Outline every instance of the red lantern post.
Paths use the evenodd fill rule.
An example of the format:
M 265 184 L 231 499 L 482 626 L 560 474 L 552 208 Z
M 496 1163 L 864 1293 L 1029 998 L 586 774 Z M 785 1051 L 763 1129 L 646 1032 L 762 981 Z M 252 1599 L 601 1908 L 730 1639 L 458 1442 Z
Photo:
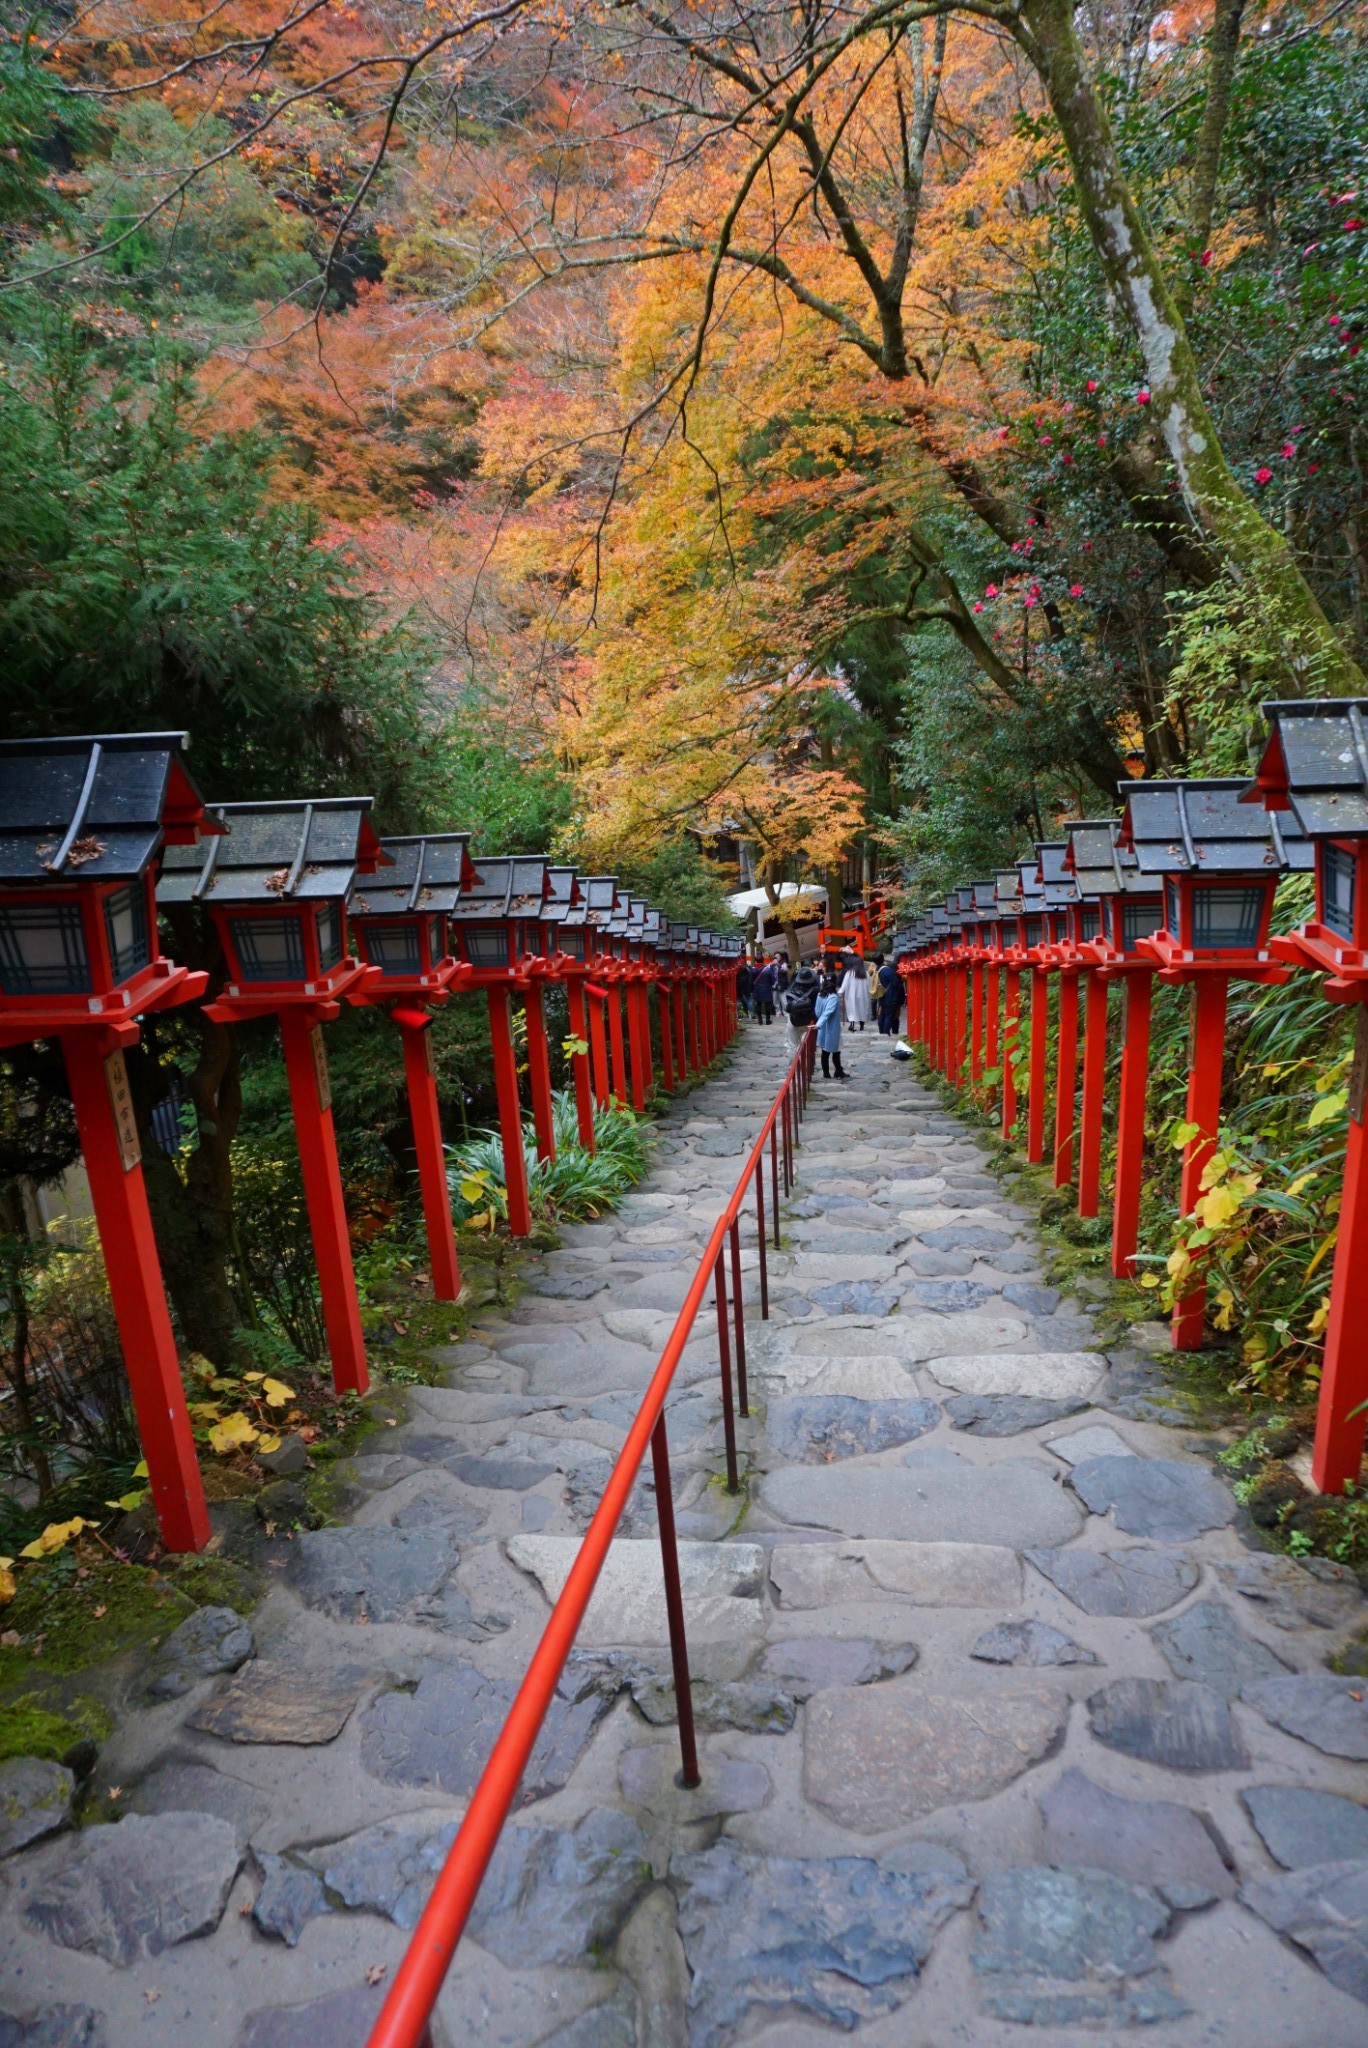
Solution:
M 362 995 L 380 974 L 351 954 L 345 904 L 355 878 L 389 864 L 372 829 L 369 797 L 215 806 L 212 815 L 227 829 L 209 848 L 169 848 L 157 896 L 160 903 L 192 903 L 209 912 L 225 955 L 228 981 L 205 1015 L 224 1023 L 275 1015 L 279 1022 L 335 1389 L 364 1394 L 368 1378 L 333 1120 L 331 1090 L 322 1026 L 338 1017 L 342 1000 Z
M 352 1000 L 367 1005 L 386 1005 L 402 1040 L 407 1090 L 434 1295 L 438 1300 L 456 1301 L 461 1287 L 431 1043 L 432 1012 L 446 1003 L 454 987 L 469 978 L 448 947 L 447 918 L 474 877 L 466 833 L 387 839 L 381 843 L 392 866 L 354 884 L 347 910 L 360 955 L 379 977 Z
M 544 909 L 544 921 L 553 928 L 553 975 L 566 989 L 569 1034 L 573 1044 L 586 1050 L 570 1049 L 569 1057 L 576 1104 L 577 1132 L 581 1146 L 592 1155 L 595 1150 L 594 1113 L 594 1090 L 589 1048 L 591 1044 L 586 1009 L 586 987 L 591 971 L 591 933 L 586 887 L 571 866 L 552 866 L 549 870 L 550 895 Z
M 142 1172 L 140 1140 L 125 1065 L 125 1051 L 139 1041 L 141 1017 L 202 996 L 209 977 L 182 969 L 159 952 L 154 894 L 157 861 L 164 847 L 197 843 L 201 831 L 216 831 L 184 766 L 185 733 L 0 741 L 0 1049 L 54 1036 L 62 1049 L 132 1398 L 162 1541 L 170 1551 L 201 1551 L 210 1529 Z
M 1142 1184 L 1153 960 L 1139 949 L 1139 940 L 1152 934 L 1163 923 L 1163 898 L 1153 879 L 1141 875 L 1134 850 L 1120 844 L 1120 822 L 1106 819 L 1070 823 L 1070 865 L 1081 892 L 1099 899 L 1100 926 L 1085 948 L 1095 965 L 1090 980 L 1090 1004 L 1101 1008 L 1094 1049 L 1091 1006 L 1085 1060 L 1080 1215 L 1098 1213 L 1105 1057 L 1106 991 L 1114 981 L 1124 990 L 1123 1046 L 1117 1130 L 1117 1158 L 1114 1190 L 1111 1265 L 1116 1278 L 1133 1277 Z
M 1282 869 L 1312 865 L 1310 844 L 1257 811 L 1240 807 L 1241 780 L 1212 779 L 1129 785 L 1120 841 L 1136 853 L 1140 873 L 1163 879 L 1165 924 L 1137 944 L 1157 963 L 1161 981 L 1194 984 L 1194 1030 L 1186 1116 L 1197 1132 L 1184 1150 L 1180 1214 L 1190 1216 L 1201 1192 L 1202 1175 L 1218 1140 L 1227 993 L 1232 978 L 1265 983 L 1286 981 L 1289 969 L 1276 963 L 1268 944 L 1273 895 Z M 1173 1342 L 1176 1349 L 1197 1349 L 1203 1341 L 1206 1289 L 1201 1278 L 1174 1307 Z
M 1020 921 L 1023 911 L 1019 872 L 1014 868 L 1000 872 L 995 876 L 996 950 L 1003 982 L 1001 1130 L 1004 1140 L 1011 1141 L 1017 1118 L 1016 1071 L 1020 1048 L 1020 984 L 1021 974 Z
M 511 995 L 532 996 L 532 1015 L 528 1018 L 529 1068 L 539 1157 L 554 1157 L 545 1033 L 541 1020 L 540 981 L 546 969 L 540 916 L 550 888 L 545 859 L 531 856 L 475 859 L 472 881 L 465 885 L 449 917 L 449 927 L 468 975 L 468 986 L 485 988 L 491 1029 L 491 1046 L 505 1175 L 509 1231 L 516 1237 L 530 1233 L 531 1215 L 516 1056 L 512 1032 Z
M 1322 973 L 1324 992 L 1331 1000 L 1357 1004 L 1355 1049 L 1348 1094 L 1349 1121 L 1312 1464 L 1312 1483 L 1323 1494 L 1360 1488 L 1368 1407 L 1368 1143 L 1368 779 L 1368 699 L 1271 702 L 1262 707 L 1273 728 L 1254 783 L 1242 800 L 1262 802 L 1281 824 L 1291 821 L 1313 842 L 1316 880 L 1315 915 L 1287 937 L 1270 941 L 1278 957 Z

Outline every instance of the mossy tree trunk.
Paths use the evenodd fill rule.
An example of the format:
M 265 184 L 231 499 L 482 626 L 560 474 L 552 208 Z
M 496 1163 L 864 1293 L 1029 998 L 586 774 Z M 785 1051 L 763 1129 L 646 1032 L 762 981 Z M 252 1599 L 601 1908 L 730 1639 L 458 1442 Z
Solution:
M 1288 540 L 1265 519 L 1231 473 L 1202 393 L 1200 372 L 1175 301 L 1120 164 L 1107 113 L 1088 73 L 1069 0 L 1022 0 L 1012 28 L 1041 78 L 1069 154 L 1081 209 L 1106 280 L 1136 333 L 1145 365 L 1152 419 L 1162 437 L 1192 520 L 1226 565 L 1285 672 L 1287 689 L 1293 694 L 1368 694 L 1368 679 L 1353 660 L 1304 577 Z

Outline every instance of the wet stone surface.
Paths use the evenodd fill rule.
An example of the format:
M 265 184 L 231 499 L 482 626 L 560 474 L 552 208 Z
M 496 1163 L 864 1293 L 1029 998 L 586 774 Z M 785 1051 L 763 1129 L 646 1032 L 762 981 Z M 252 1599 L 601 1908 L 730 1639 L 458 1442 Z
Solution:
M 1200 1569 L 1188 1558 L 1135 1546 L 1124 1551 L 1028 1550 L 1027 1559 L 1075 1605 L 1087 1614 L 1143 1617 L 1158 1614 L 1172 1607 L 1197 1585 Z
M 232 1825 L 212 1815 L 170 1813 L 154 1817 L 129 1816 L 114 1826 L 91 1829 L 76 1840 L 62 1867 L 38 1889 L 27 1909 L 29 1920 L 62 1947 L 90 1952 L 120 1969 L 217 1927 L 243 1855 Z
M 814 1084 L 761 1324 L 752 1208 L 742 1218 L 751 1416 L 737 1421 L 740 1491 L 726 1491 L 714 1307 L 707 1301 L 666 1404 L 701 1781 L 685 1786 L 651 1474 L 634 1487 L 434 2017 L 435 2048 L 808 2048 L 836 2038 L 881 2048 L 1004 2048 L 1146 2040 L 1162 2048 L 1354 2048 L 1363 2042 L 1363 1685 L 1326 1668 L 1365 1618 L 1358 1580 L 1343 1566 L 1256 1554 L 1168 1376 L 1168 1330 L 1142 1327 L 1122 1351 L 1098 1349 L 1121 1301 L 1099 1271 L 1060 1299 L 1047 1248 L 988 1168 L 992 1134 L 963 1126 L 873 1032 L 846 1037 L 847 1085 Z M 783 1032 L 747 1029 L 731 1058 L 657 1125 L 649 1174 L 617 1212 L 563 1228 L 561 1248 L 519 1257 L 506 1299 L 472 1311 L 463 1341 L 433 1348 L 431 1384 L 377 1386 L 377 1427 L 338 1469 L 334 1525 L 311 1529 L 302 1440 L 276 1454 L 274 1534 L 249 1502 L 215 1505 L 215 1528 L 267 1588 L 249 1621 L 211 1609 L 100 1679 L 120 1726 L 76 1771 L 74 1829 L 61 1827 L 68 1787 L 49 1765 L 0 1766 L 0 1821 L 24 1836 L 0 1860 L 0 2048 L 361 2048 L 558 1597 L 706 1241 L 784 1066 Z
M 1076 1768 L 1064 1773 L 1041 1801 L 1044 1859 L 1057 1866 L 1105 1870 L 1130 1881 L 1155 1888 L 1174 1910 L 1192 1910 L 1233 1895 L 1236 1883 L 1210 1831 L 1193 1809 L 1170 1801 L 1121 1797 L 1099 1786 Z
M 843 2030 L 898 2006 L 909 1996 L 938 1929 L 974 1895 L 968 1876 L 950 1870 L 925 1874 L 890 1871 L 863 1857 L 820 1859 L 758 1856 L 724 1840 L 706 1852 L 675 1857 L 669 1874 L 679 1901 L 679 1922 L 692 1979 L 688 2025 L 689 2048 L 722 2048 L 748 2020 L 790 2009 Z
M 1116 1681 L 1088 1700 L 1090 1728 L 1098 1741 L 1138 1759 L 1182 1772 L 1240 1770 L 1249 1764 L 1226 1702 L 1210 1686 L 1186 1681 L 1127 1678 Z
M 1296 1869 L 1324 1862 L 1368 1859 L 1368 1807 L 1341 1795 L 1306 1787 L 1270 1785 L 1250 1787 L 1241 1794 L 1242 1803 L 1271 1856 L 1284 1867 Z
M 1167 1978 L 1155 1942 L 1167 1930 L 1170 1909 L 1154 1892 L 1099 1870 L 1080 1872 L 1039 1867 L 995 1872 L 981 1886 L 978 1905 L 980 1931 L 973 1948 L 973 1968 L 981 1979 L 984 2010 L 998 2018 L 1048 2028 L 1079 2026 L 1108 2029 L 1180 2018 L 1185 2009 Z
M 75 1790 L 75 1776 L 69 1769 L 53 1761 L 25 1756 L 0 1763 L 0 1858 L 63 1829 L 69 1822 Z

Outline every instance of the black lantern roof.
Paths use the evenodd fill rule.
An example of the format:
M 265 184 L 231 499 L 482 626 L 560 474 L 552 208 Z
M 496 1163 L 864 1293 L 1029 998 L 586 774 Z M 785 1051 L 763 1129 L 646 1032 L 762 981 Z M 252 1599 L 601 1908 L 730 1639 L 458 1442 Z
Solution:
M 451 913 L 452 917 L 462 922 L 499 920 L 508 916 L 512 877 L 512 862 L 508 857 L 479 858 L 472 861 L 473 874 L 471 881 L 464 887 Z
M 510 859 L 509 915 L 540 918 L 544 907 L 551 898 L 550 864 L 544 856 L 515 856 Z
M 11 886 L 75 880 L 120 881 L 141 876 L 162 843 L 194 845 L 201 832 L 217 836 L 223 827 L 205 815 L 203 802 L 184 764 L 185 732 L 0 740 L 0 884 Z
M 159 903 L 198 901 L 212 907 L 346 898 L 358 874 L 368 875 L 390 864 L 370 820 L 370 797 L 214 805 L 208 813 L 222 831 L 209 847 L 168 847 L 157 892 Z
M 470 858 L 468 833 L 386 839 L 380 843 L 393 866 L 354 884 L 348 908 L 356 916 L 388 916 L 433 913 L 451 914 L 464 887 L 474 881 L 474 868 Z
M 976 882 L 973 886 L 974 906 L 982 918 L 994 918 L 997 913 L 996 884 L 991 880 Z
M 1066 866 L 1068 842 L 1037 842 L 1036 853 L 1046 909 L 1061 909 L 1078 901 L 1081 893 L 1075 879 Z
M 1045 893 L 1038 860 L 1033 858 L 1017 863 L 1018 891 L 1020 898 L 1019 914 L 1040 915 L 1045 910 Z
M 1241 874 L 1311 869 L 1315 861 L 1310 843 L 1295 825 L 1280 824 L 1272 814 L 1240 801 L 1249 785 L 1240 777 L 1183 781 L 1148 781 L 1121 785 L 1126 807 L 1120 830 L 1120 845 L 1134 850 L 1141 876 L 1190 873 Z
M 1015 867 L 998 873 L 995 879 L 995 909 L 999 915 L 1017 915 L 1021 909 L 1021 888 L 1020 875 Z
M 611 876 L 580 877 L 580 889 L 585 906 L 587 921 L 596 928 L 604 928 L 611 919 L 617 894 L 616 878 Z
M 940 938 L 947 934 L 952 928 L 952 920 L 946 909 L 940 906 L 934 906 L 930 913 L 933 933 L 936 938 Z
M 1368 699 L 1270 701 L 1261 707 L 1273 728 L 1253 783 L 1241 797 L 1246 804 L 1261 803 L 1282 820 L 1290 813 L 1297 827 L 1312 839 L 1338 837 L 1368 837 Z

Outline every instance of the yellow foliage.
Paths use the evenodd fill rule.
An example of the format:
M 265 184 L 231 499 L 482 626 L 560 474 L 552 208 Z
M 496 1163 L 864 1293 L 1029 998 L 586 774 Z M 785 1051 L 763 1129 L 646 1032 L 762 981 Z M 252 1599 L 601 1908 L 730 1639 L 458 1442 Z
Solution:
M 247 1416 L 239 1411 L 225 1418 L 209 1430 L 208 1439 L 211 1448 L 222 1456 L 257 1442 L 260 1434 Z
M 86 1528 L 94 1526 L 83 1517 L 75 1517 L 66 1522 L 48 1524 L 39 1537 L 21 1549 L 20 1557 L 36 1560 L 59 1551 L 73 1538 Z

